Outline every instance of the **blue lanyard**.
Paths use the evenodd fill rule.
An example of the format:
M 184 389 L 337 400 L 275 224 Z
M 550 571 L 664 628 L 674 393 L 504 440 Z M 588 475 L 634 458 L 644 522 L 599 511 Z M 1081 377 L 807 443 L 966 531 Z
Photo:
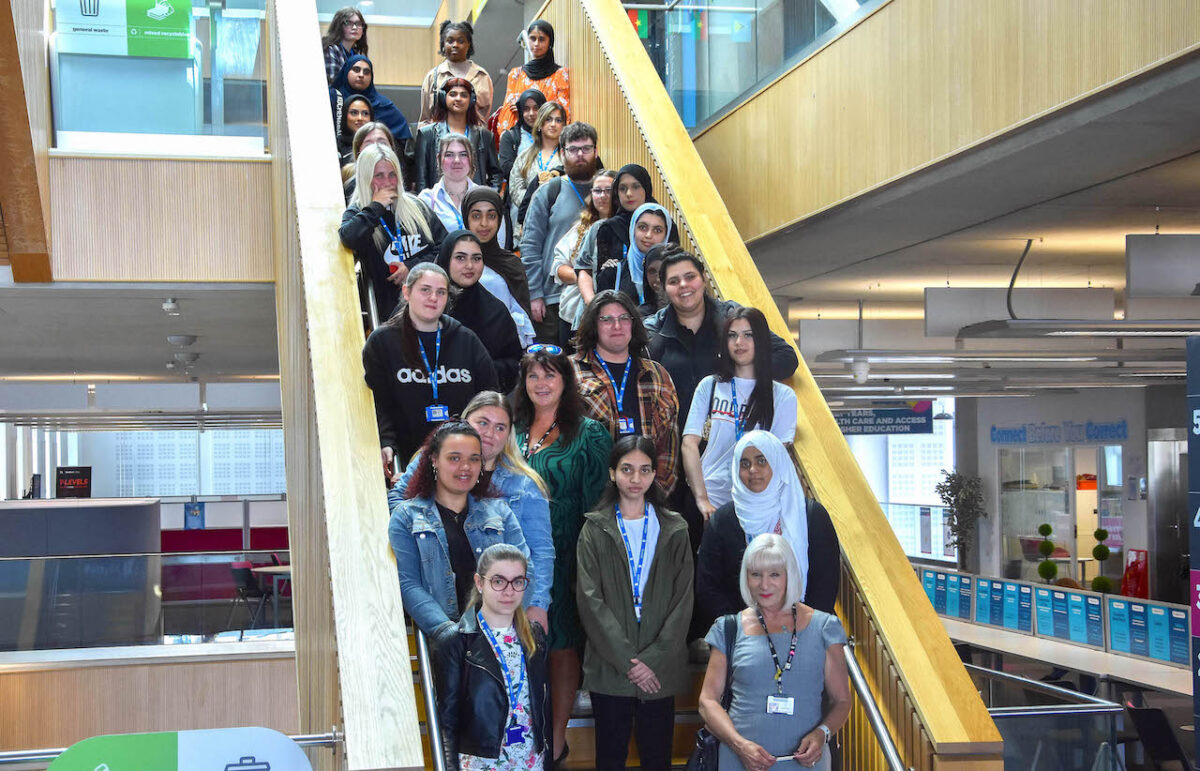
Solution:
M 403 262 L 408 256 L 404 250 L 402 242 L 399 237 L 401 233 L 401 229 L 398 222 L 395 233 L 390 229 L 383 216 L 380 216 L 380 223 L 392 241 L 397 254 Z
M 627 359 L 620 387 L 618 388 L 614 377 L 607 364 L 600 355 L 597 349 L 595 353 L 596 358 L 607 375 L 613 388 L 616 399 L 616 412 L 621 415 L 627 386 L 627 381 L 631 366 L 632 357 Z
M 649 506 L 647 503 L 645 509 L 640 549 L 635 568 L 633 552 L 622 517 L 619 505 L 615 506 L 616 517 L 627 554 L 630 568 L 633 599 L 636 618 L 639 623 L 641 619 L 642 598 L 640 594 L 640 586 L 650 524 L 649 519 Z
M 523 646 L 519 646 L 521 650 L 521 665 L 518 678 L 514 680 L 507 665 L 506 659 L 493 632 L 480 612 L 476 612 L 479 625 L 489 642 L 498 660 L 504 678 L 509 700 L 510 724 L 515 724 L 516 720 L 515 714 L 522 686 L 525 682 L 526 674 L 525 652 Z
M 736 386 L 732 376 L 730 380 L 731 390 L 731 394 L 733 409 L 733 415 L 735 426 L 735 435 L 737 440 L 741 439 L 745 431 L 741 416 L 736 394 Z
M 575 194 L 577 198 L 580 202 L 582 207 L 586 208 L 586 203 L 576 187 L 573 181 L 568 177 L 564 177 L 563 180 L 570 188 Z
M 433 401 L 436 405 L 438 398 L 437 367 L 440 356 L 441 327 L 439 323 L 435 338 L 435 350 L 434 365 L 431 369 L 423 344 L 418 340 L 418 348 L 424 365 L 429 374 L 429 382 L 432 389 Z
M 544 164 L 541 158 L 541 150 L 538 151 L 536 158 L 539 170 L 540 171 L 545 171 L 548 164 L 550 164 L 558 153 L 558 148 L 556 147 L 548 160 Z

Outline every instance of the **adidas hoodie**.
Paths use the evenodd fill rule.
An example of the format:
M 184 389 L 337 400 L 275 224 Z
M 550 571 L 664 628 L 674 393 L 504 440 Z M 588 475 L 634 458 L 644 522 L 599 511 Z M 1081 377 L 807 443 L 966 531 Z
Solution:
M 384 325 L 372 332 L 362 350 L 366 382 L 373 392 L 381 447 L 391 447 L 404 466 L 436 425 L 426 421 L 426 407 L 433 404 L 433 393 L 423 361 L 406 362 L 401 347 L 401 333 L 398 328 Z M 447 406 L 450 416 L 457 416 L 477 393 L 486 390 L 498 390 L 498 380 L 491 358 L 477 336 L 460 322 L 444 314 L 440 317 L 442 331 L 440 357 L 436 366 L 438 375 L 438 403 Z M 424 346 L 431 365 L 434 358 L 434 342 L 430 339 Z

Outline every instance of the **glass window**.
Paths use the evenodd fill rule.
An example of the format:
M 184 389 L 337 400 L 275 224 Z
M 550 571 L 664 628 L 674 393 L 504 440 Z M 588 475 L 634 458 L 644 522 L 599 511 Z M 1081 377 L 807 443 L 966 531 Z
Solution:
M 56 147 L 70 151 L 187 156 L 260 156 L 265 152 L 266 122 L 264 59 L 265 0 L 231 1 L 226 9 L 212 9 L 201 0 L 147 0 L 143 4 L 94 0 L 62 0 L 55 3 L 54 27 L 49 46 Z

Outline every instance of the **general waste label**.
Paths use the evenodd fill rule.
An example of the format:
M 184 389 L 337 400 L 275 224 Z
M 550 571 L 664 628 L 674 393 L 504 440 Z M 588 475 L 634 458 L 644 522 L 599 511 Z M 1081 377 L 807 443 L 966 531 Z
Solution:
M 226 729 L 100 736 L 86 739 L 70 747 L 49 766 L 50 771 L 311 771 L 311 765 L 303 751 L 288 737 L 274 730 L 256 727 Z

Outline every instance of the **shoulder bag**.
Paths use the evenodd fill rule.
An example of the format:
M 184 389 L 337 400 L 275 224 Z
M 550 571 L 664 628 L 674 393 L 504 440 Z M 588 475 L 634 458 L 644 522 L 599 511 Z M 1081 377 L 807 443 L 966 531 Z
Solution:
M 717 771 L 719 758 L 719 740 L 705 726 L 698 730 L 694 749 L 686 765 L 686 771 Z M 724 690 L 720 702 L 723 709 L 728 710 L 732 700 L 732 653 L 737 631 L 738 613 L 728 615 L 723 618 L 725 634 L 725 651 L 727 659 L 727 667 Z

